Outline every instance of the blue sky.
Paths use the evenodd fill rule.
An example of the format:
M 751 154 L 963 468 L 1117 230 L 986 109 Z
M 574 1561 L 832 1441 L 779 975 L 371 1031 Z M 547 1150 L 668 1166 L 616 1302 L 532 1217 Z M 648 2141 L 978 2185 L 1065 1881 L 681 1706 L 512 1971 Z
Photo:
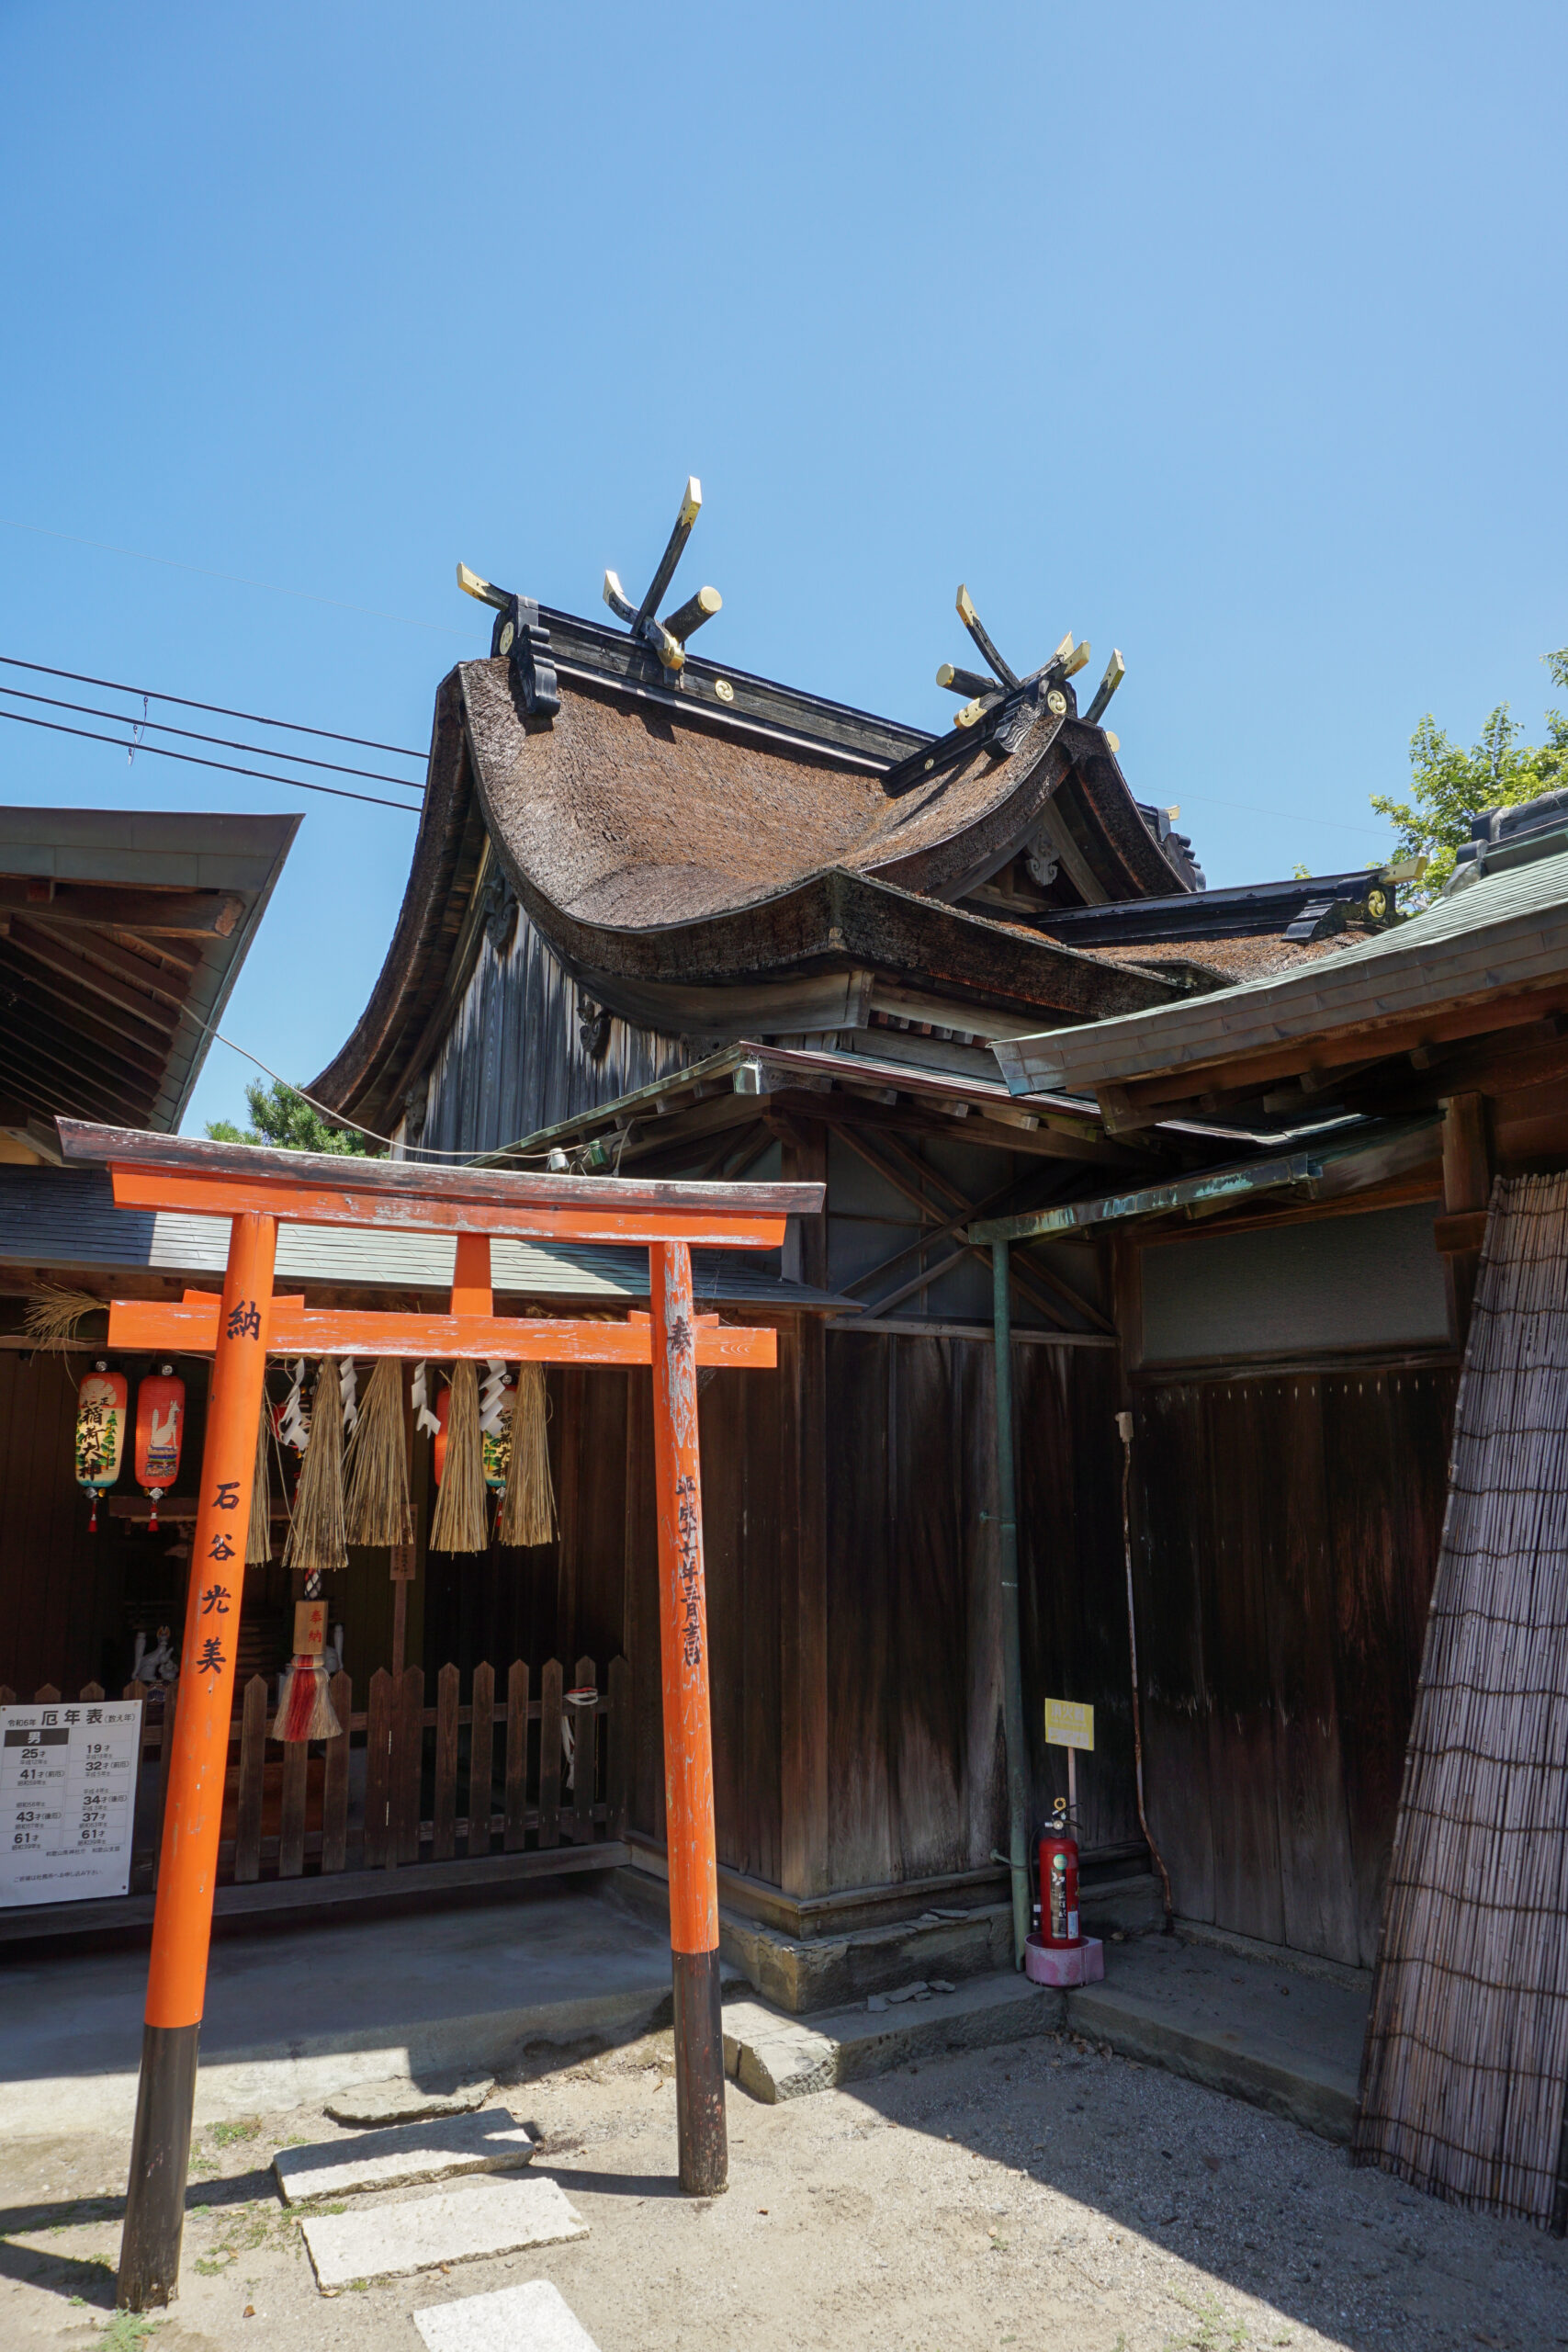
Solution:
M 1427 709 L 1467 741 L 1503 697 L 1539 733 L 1547 649 L 1566 641 L 1562 119 L 1568 10 L 1539 6 L 54 6 L 3 0 L 0 652 L 418 746 L 444 670 L 488 645 L 487 616 L 454 589 L 456 560 L 554 604 L 594 614 L 606 562 L 631 582 L 651 569 L 689 470 L 707 501 L 682 576 L 723 590 L 705 652 L 931 726 L 952 716 L 932 672 L 966 650 L 952 605 L 961 577 L 1015 664 L 1037 662 L 1068 627 L 1129 662 L 1114 718 L 1139 796 L 1179 807 L 1213 883 L 1359 865 L 1387 842 L 1367 795 L 1404 785 L 1409 732 Z M 0 724 L 0 799 L 96 806 L 305 809 L 290 867 L 224 1027 L 275 1067 L 308 1080 L 353 1026 L 382 961 L 414 837 L 411 820 Z M 186 1125 L 239 1110 L 246 1066 L 216 1046 Z

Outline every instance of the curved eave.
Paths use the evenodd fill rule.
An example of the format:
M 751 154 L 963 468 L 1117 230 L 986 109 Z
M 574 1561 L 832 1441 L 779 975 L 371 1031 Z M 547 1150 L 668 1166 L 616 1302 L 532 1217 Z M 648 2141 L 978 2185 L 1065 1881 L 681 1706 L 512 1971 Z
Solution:
M 1093 868 L 1105 886 L 1108 901 L 1193 894 L 1185 870 L 1169 860 L 1144 820 L 1103 729 L 1072 718 L 1063 722 L 1063 744 L 1069 764 L 1069 782 L 1063 792 L 1082 822 Z
M 910 819 L 915 845 L 877 859 L 874 842 L 778 888 L 699 917 L 641 928 L 587 921 L 560 907 L 510 848 L 505 811 L 494 802 L 474 737 L 468 673 L 491 665 L 462 664 L 443 681 L 436 698 L 424 804 L 405 896 L 382 970 L 355 1032 L 310 1090 L 331 1108 L 388 1133 L 400 1115 L 402 1095 L 436 1046 L 479 953 L 477 887 L 492 854 L 533 922 L 568 967 L 615 1010 L 615 988 L 785 983 L 827 972 L 871 969 L 990 1008 L 1069 1023 L 1165 1006 L 1180 991 L 1155 974 L 1117 967 L 1024 930 L 948 904 L 1019 852 L 1054 798 L 1065 808 L 1108 896 L 1168 895 L 1185 887 L 1147 831 L 1100 729 L 1043 715 L 1005 763 L 980 746 L 954 746 L 953 798 L 929 792 Z

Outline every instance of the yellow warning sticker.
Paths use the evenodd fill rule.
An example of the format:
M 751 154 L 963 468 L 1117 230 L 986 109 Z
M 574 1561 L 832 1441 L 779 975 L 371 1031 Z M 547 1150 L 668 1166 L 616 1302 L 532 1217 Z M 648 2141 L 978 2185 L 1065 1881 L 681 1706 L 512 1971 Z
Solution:
M 1091 1752 L 1094 1747 L 1094 1710 L 1092 1705 L 1049 1698 L 1044 1700 L 1044 1736 L 1047 1743 Z

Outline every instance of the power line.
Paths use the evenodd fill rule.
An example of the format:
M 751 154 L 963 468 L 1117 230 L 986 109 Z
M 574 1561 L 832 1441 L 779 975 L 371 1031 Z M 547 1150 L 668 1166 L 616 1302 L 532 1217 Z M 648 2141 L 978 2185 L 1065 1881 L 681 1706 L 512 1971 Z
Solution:
M 1370 838 L 1386 839 L 1386 829 L 1376 829 L 1340 820 L 1315 819 L 1292 811 L 1268 808 L 1258 804 L 1237 803 L 1201 792 L 1193 792 L 1183 796 L 1186 802 L 1221 807 L 1236 812 L 1260 815 L 1283 824 L 1303 824 L 1320 829 L 1355 831 Z
M 0 684 L 0 695 L 121 723 L 139 730 L 147 728 L 223 748 L 242 750 L 265 756 L 277 756 L 321 770 L 390 783 L 408 792 L 423 793 L 423 786 L 417 781 L 300 754 L 293 754 L 286 750 L 215 736 L 158 721 L 29 692 Z M 126 747 L 128 751 L 158 749 L 141 741 L 140 733 Z
M 434 624 L 317 594 L 154 555 L 0 516 L 0 526 L 191 573 L 195 575 L 256 589 L 453 637 L 462 634 L 448 625 Z
M 304 1102 L 334 1127 L 349 1129 L 388 1148 L 469 1162 L 477 1156 L 471 1152 L 405 1143 L 396 1147 L 392 1138 L 368 1128 L 331 1108 L 277 1073 L 252 1052 L 213 1028 L 207 1034 L 252 1063 L 288 1091 Z
M 374 749 L 423 762 L 427 755 L 423 752 L 269 717 L 130 684 L 103 679 L 13 657 L 0 656 L 0 665 L 17 667 L 38 673 L 128 695 L 241 719 L 246 722 L 297 732 L 363 748 Z
M 136 747 L 152 755 L 312 792 L 391 808 L 419 816 L 418 806 L 341 788 L 178 752 L 171 748 L 144 743 Z M 121 752 L 130 748 L 122 737 L 110 736 L 21 713 L 0 709 L 0 718 L 108 744 Z

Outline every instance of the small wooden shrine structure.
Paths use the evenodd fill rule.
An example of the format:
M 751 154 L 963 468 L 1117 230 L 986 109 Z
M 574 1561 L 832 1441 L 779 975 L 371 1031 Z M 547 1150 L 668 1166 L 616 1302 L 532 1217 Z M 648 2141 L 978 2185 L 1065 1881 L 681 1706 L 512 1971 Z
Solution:
M 771 1365 L 777 1358 L 771 1332 L 717 1327 L 695 1315 L 689 1255 L 694 1243 L 745 1250 L 777 1248 L 789 1213 L 814 1213 L 820 1198 L 812 1187 L 587 1183 L 576 1178 L 502 1176 L 203 1144 L 60 1122 L 64 1156 L 109 1167 L 118 1207 L 227 1216 L 231 1234 L 223 1293 L 159 1306 L 132 1301 L 110 1309 L 110 1344 L 212 1351 L 213 1363 L 154 1918 L 141 2072 L 119 2281 L 119 2302 L 135 2310 L 166 2302 L 176 2287 L 197 2059 L 230 1741 L 240 1611 L 233 1563 L 247 1524 L 267 1351 L 652 1366 L 654 1390 L 670 1888 L 682 2186 L 709 2194 L 726 2180 L 716 1883 L 696 1389 L 700 1364 Z M 313 1312 L 274 1291 L 280 1223 L 450 1231 L 459 1238 L 447 1316 Z M 645 1245 L 650 1250 L 652 1315 L 621 1324 L 495 1317 L 489 1261 L 492 1239 L 520 1238 Z
M 729 667 L 685 605 L 664 625 L 611 589 L 617 628 L 468 581 L 497 611 L 488 657 L 463 661 L 436 688 L 424 806 L 401 910 L 361 1015 L 311 1093 L 409 1151 L 466 1151 L 498 1165 L 685 1178 L 773 1176 L 821 1183 L 823 1214 L 792 1220 L 780 1271 L 826 1302 L 782 1335 L 776 1384 L 714 1378 L 700 1408 L 731 1479 L 715 1734 L 720 1883 L 733 1958 L 788 2000 L 793 1952 L 848 1930 L 954 1907 L 966 1913 L 965 1966 L 996 1964 L 1006 1810 L 991 1270 L 965 1236 L 970 1220 L 1185 1173 L 1247 1147 L 1206 1122 L 1112 1136 L 1090 1099 L 1015 1102 L 996 1068 L 993 1040 L 1179 1006 L 1233 979 L 1315 958 L 1388 919 L 1376 871 L 1211 892 L 1173 811 L 1141 800 L 1109 722 L 1125 666 L 1067 638 L 1026 673 L 1010 667 L 964 594 L 931 654 L 973 645 L 978 667 L 937 672 L 958 716 L 912 726 Z M 1018 1529 L 1031 1800 L 1043 1815 L 1064 1782 L 1032 1694 L 1050 1690 L 1096 1702 L 1099 1745 L 1081 1793 L 1088 1883 L 1143 1873 L 1127 1682 L 1114 1315 L 1108 1252 L 1043 1240 L 1011 1251 L 1013 1383 L 1025 1495 Z M 581 1462 L 564 1457 L 556 1585 L 645 1645 L 634 1531 L 646 1438 L 631 1398 L 598 1383 Z M 647 1679 L 634 1653 L 638 1711 L 626 1840 L 646 1883 L 664 1868 L 657 1724 L 640 1718 Z M 438 1593 L 426 1600 L 426 1638 L 469 1670 Z

